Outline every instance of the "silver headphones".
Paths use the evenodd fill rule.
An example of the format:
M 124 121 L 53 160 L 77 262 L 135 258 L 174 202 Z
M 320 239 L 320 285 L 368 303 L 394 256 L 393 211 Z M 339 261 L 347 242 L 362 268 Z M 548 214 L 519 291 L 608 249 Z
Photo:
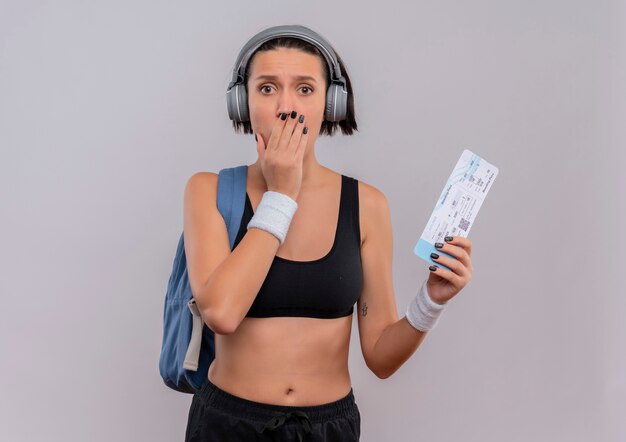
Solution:
M 347 94 L 346 80 L 342 75 L 336 55 L 329 43 L 319 34 L 306 27 L 299 25 L 281 25 L 266 29 L 253 36 L 245 45 L 239 54 L 233 70 L 232 81 L 229 83 L 226 94 L 229 119 L 239 122 L 249 122 L 249 115 L 247 95 L 245 87 L 245 75 L 248 63 L 254 52 L 265 42 L 278 37 L 291 37 L 300 39 L 316 46 L 325 58 L 329 69 L 330 80 L 326 95 L 325 120 L 335 122 L 345 120 L 347 112 Z

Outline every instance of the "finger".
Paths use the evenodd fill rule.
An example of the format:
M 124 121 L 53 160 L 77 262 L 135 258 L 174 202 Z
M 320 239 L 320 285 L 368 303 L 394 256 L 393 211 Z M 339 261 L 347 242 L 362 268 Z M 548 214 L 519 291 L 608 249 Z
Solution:
M 296 155 L 299 155 L 299 158 L 302 159 L 308 142 L 308 127 L 304 126 L 302 130 L 300 141 L 296 150 Z
M 259 133 L 255 133 L 255 138 L 257 141 L 257 151 L 259 155 L 260 158 L 263 158 L 265 154 L 265 150 L 267 147 L 264 140 L 263 136 Z
M 298 149 L 300 145 L 303 136 L 304 122 L 304 115 L 300 115 L 297 120 L 296 126 L 295 126 L 293 134 L 290 141 L 289 147 L 289 151 L 293 152 L 294 156 L 298 154 Z
M 469 266 L 470 258 L 466 251 L 462 248 L 458 246 L 454 245 L 449 242 L 445 243 L 436 243 L 435 246 L 436 249 L 456 258 L 464 264 L 464 265 Z M 436 246 L 442 244 L 441 248 Z
M 268 149 L 275 150 L 278 148 L 282 133 L 284 129 L 287 119 L 288 115 L 286 113 L 282 113 L 278 115 L 278 116 L 272 127 L 270 138 L 268 142 Z
M 449 268 L 456 274 L 462 277 L 468 276 L 469 272 L 467 268 L 460 260 L 443 255 L 432 253 L 431 258 L 433 261 Z
M 285 126 L 281 135 L 278 150 L 286 150 L 289 146 L 290 141 L 295 127 L 298 120 L 296 119 L 297 113 L 295 110 L 288 115 L 285 124 Z
M 472 248 L 472 242 L 470 239 L 459 236 L 451 236 L 452 239 L 450 241 L 446 241 L 446 243 L 456 245 L 462 248 L 467 252 L 468 256 L 471 256 Z
M 463 278 L 451 271 L 443 268 L 436 265 L 429 267 L 429 271 L 446 280 L 452 284 L 455 289 L 460 290 L 463 286 Z M 430 269 L 434 268 L 434 270 Z

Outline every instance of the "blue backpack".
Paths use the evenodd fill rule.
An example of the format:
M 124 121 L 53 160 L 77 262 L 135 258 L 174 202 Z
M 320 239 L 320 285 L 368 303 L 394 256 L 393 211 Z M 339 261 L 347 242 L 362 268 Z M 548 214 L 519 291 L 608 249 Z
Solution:
M 165 297 L 163 337 L 159 363 L 160 374 L 166 386 L 178 391 L 193 394 L 203 386 L 208 376 L 208 369 L 215 356 L 214 332 L 203 323 L 189 284 L 184 244 L 184 233 L 180 236 Z M 225 221 L 228 230 L 231 252 L 240 226 L 245 204 L 247 172 L 247 164 L 236 167 L 221 169 L 218 176 L 217 207 Z

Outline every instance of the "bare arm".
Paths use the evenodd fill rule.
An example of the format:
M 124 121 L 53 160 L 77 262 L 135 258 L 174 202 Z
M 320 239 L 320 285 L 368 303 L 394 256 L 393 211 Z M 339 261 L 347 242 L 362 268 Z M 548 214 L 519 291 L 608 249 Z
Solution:
M 388 202 L 382 192 L 373 187 L 360 182 L 359 190 L 362 194 L 363 216 L 366 234 L 361 250 L 364 275 L 364 286 L 358 304 L 359 310 L 358 321 L 362 351 L 367 365 L 379 378 L 387 378 L 400 368 L 418 348 L 426 337 L 427 332 L 417 330 L 409 323 L 405 316 L 398 318 L 392 282 L 392 262 L 393 248 L 392 229 Z M 465 286 L 471 277 L 473 270 L 471 259 L 472 241 L 458 236 L 446 241 L 439 250 L 451 255 L 453 259 L 443 256 L 434 259 L 453 270 L 446 270 L 440 267 L 428 274 L 427 286 L 428 294 L 434 302 L 442 304 L 447 302 Z
M 426 334 L 413 328 L 404 316 L 399 320 L 393 288 L 392 265 L 393 247 L 391 218 L 388 202 L 384 194 L 373 186 L 360 182 L 359 187 L 362 226 L 365 230 L 365 238 L 361 249 L 361 253 L 364 276 L 364 287 L 358 302 L 358 324 L 362 352 L 367 366 L 376 376 L 383 379 L 390 376 L 414 353 L 425 338 Z
M 204 322 L 216 333 L 229 334 L 236 330 L 250 308 L 267 275 L 280 244 L 280 240 L 271 233 L 258 228 L 249 229 L 231 254 L 227 228 L 216 204 L 218 174 L 199 172 L 190 178 L 185 189 L 184 208 L 184 238 L 190 287 Z M 269 190 L 285 194 L 295 200 L 301 187 L 303 158 L 308 138 L 303 118 L 295 119 L 297 113 L 293 111 L 289 119 L 286 113 L 277 114 L 267 144 L 262 134 L 258 134 L 257 147 L 262 175 Z
M 186 184 L 184 202 L 184 239 L 190 286 L 204 322 L 215 332 L 221 334 L 228 334 L 235 331 L 252 304 L 268 272 L 280 244 L 279 240 L 272 234 L 259 229 L 250 229 L 231 253 L 227 229 L 224 220 L 216 206 L 217 186 L 218 174 L 201 172 L 193 175 Z
M 383 379 L 390 377 L 395 372 L 413 355 L 425 338 L 427 333 L 418 330 L 411 326 L 405 316 L 401 319 L 385 328 L 376 343 L 370 356 L 371 360 L 370 364 L 375 367 L 377 376 Z

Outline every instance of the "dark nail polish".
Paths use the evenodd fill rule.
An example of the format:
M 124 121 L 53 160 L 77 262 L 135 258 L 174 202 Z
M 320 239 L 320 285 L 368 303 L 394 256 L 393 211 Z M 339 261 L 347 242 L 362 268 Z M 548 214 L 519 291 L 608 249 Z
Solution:
M 447 236 L 444 238 L 446 242 L 451 241 L 453 240 L 453 237 L 451 236 Z
M 299 119 L 299 122 L 302 123 L 303 123 L 304 119 L 304 115 L 301 115 Z
M 255 141 L 259 142 L 258 141 L 258 139 L 256 134 L 253 136 L 255 137 Z
M 429 267 L 430 272 L 431 271 L 437 271 L 435 270 L 439 267 L 432 265 Z
M 431 258 L 436 259 L 440 258 L 439 257 L 439 255 L 435 253 L 432 253 L 430 254 Z
M 443 247 L 443 243 L 436 242 L 434 246 L 436 247 L 434 248 L 441 248 Z
M 281 116 L 281 120 L 286 120 L 287 116 L 287 113 L 282 113 Z
M 308 127 L 305 127 L 303 130 L 303 134 L 307 134 L 308 132 Z
M 297 114 L 297 113 L 295 110 L 291 112 L 291 118 L 294 119 L 296 118 Z

